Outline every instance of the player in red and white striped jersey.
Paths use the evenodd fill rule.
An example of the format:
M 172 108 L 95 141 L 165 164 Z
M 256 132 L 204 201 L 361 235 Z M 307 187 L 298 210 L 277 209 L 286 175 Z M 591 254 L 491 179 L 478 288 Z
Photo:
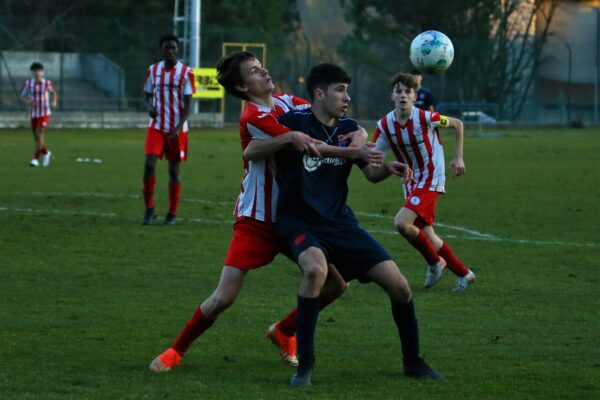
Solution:
M 445 194 L 445 172 L 443 148 L 437 127 L 445 128 L 450 127 L 454 129 L 456 144 L 454 157 L 450 165 L 455 176 L 461 176 L 465 171 L 463 156 L 463 124 L 461 120 L 440 115 L 436 112 L 426 111 L 413 106 L 418 85 L 414 76 L 407 74 L 397 74 L 392 80 L 392 98 L 396 108 L 378 121 L 373 141 L 376 143 L 376 150 L 387 152 L 391 150 L 398 161 L 410 165 L 413 170 L 415 180 L 404 185 L 406 201 L 396 216 L 394 222 L 400 234 L 422 254 L 428 265 L 425 288 L 429 288 L 438 283 L 446 266 L 459 277 L 453 291 L 462 291 L 475 280 L 475 274 L 459 260 L 447 244 L 438 237 L 433 229 L 435 205 L 439 193 Z
M 34 157 L 29 164 L 34 167 L 39 166 L 39 160 L 43 155 L 43 166 L 48 166 L 50 161 L 51 153 L 45 145 L 44 134 L 46 128 L 47 128 L 51 113 L 51 108 L 56 108 L 57 102 L 57 95 L 53 83 L 49 80 L 43 78 L 44 68 L 42 64 L 36 62 L 31 65 L 30 69 L 34 77 L 24 82 L 21 94 L 21 99 L 24 103 L 29 105 L 29 113 L 31 121 L 31 126 L 35 143 L 35 148 Z M 52 98 L 50 99 L 49 93 Z
M 339 151 L 368 160 L 370 155 L 376 153 L 367 146 L 343 149 L 323 145 L 302 132 L 292 131 L 277 122 L 277 118 L 287 111 L 307 107 L 307 101 L 288 95 L 273 95 L 274 86 L 268 73 L 254 54 L 247 52 L 236 52 L 220 60 L 217 66 L 219 83 L 231 94 L 248 102 L 240 120 L 240 135 L 244 158 L 245 175 L 234 213 L 236 217 L 233 236 L 224 263 L 220 280 L 214 292 L 200 305 L 172 345 L 152 361 L 150 369 L 157 372 L 167 371 L 177 365 L 195 340 L 213 325 L 220 314 L 233 304 L 241 290 L 247 273 L 270 263 L 283 248 L 275 232 L 277 192 L 274 161 L 271 157 L 277 150 L 292 146 L 297 150 L 313 155 L 327 154 L 334 151 Z M 290 365 L 297 365 L 295 332 L 296 326 L 296 309 L 293 309 L 287 316 L 269 328 L 266 336 L 278 346 L 283 360 Z M 332 267 L 322 294 L 321 306 L 325 307 L 344 292 L 346 284 L 336 270 Z M 366 133 L 363 129 L 348 136 L 357 144 L 366 142 Z M 272 140 L 252 140 L 268 138 Z
M 178 40 L 175 35 L 165 35 L 160 40 L 161 50 L 164 60 L 150 66 L 147 72 L 144 87 L 147 110 L 151 118 L 147 131 L 145 146 L 145 163 L 143 183 L 143 195 L 146 209 L 142 223 L 147 226 L 156 216 L 154 209 L 154 190 L 156 182 L 155 170 L 157 159 L 166 157 L 169 163 L 169 209 L 165 219 L 165 224 L 174 224 L 176 220 L 176 213 L 179 203 L 181 187 L 179 171 L 179 164 L 187 159 L 188 137 L 188 125 L 187 121 L 190 111 L 191 98 L 195 90 L 195 81 L 192 69 L 177 60 Z

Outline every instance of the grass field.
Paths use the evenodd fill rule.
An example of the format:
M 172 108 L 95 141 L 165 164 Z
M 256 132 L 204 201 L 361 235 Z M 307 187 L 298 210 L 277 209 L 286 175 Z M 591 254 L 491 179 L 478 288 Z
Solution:
M 29 168 L 33 139 L 28 131 L 0 131 L 0 399 L 552 399 L 600 399 L 600 215 L 600 130 L 508 131 L 500 138 L 467 137 L 465 147 L 467 175 L 447 181 L 447 195 L 438 202 L 439 233 L 477 273 L 478 283 L 463 294 L 450 294 L 455 280 L 448 274 L 435 289 L 423 290 L 424 261 L 393 232 L 392 216 L 402 203 L 398 181 L 368 184 L 357 170 L 351 177 L 349 201 L 362 223 L 389 250 L 411 283 L 420 322 L 422 349 L 429 363 L 449 378 L 446 382 L 421 382 L 403 377 L 398 339 L 385 295 L 374 285 L 352 284 L 344 297 L 321 314 L 317 334 L 318 364 L 312 389 L 298 390 L 286 386 L 293 370 L 279 363 L 276 349 L 264 339 L 264 330 L 293 306 L 300 273 L 288 260 L 279 257 L 272 265 L 250 274 L 239 300 L 193 347 L 179 369 L 163 375 L 154 375 L 146 368 L 155 355 L 167 348 L 197 306 L 215 287 L 231 234 L 232 210 L 242 173 L 238 137 L 233 131 L 192 131 L 190 159 L 182 168 L 183 188 L 178 225 L 139 225 L 144 207 L 140 195 L 145 130 L 51 130 L 46 139 L 55 156 L 49 168 Z M 156 207 L 163 216 L 167 206 L 166 163 L 159 163 Z M 451 137 L 445 139 L 447 160 L 452 153 Z M 77 162 L 77 158 L 101 159 L 103 163 Z

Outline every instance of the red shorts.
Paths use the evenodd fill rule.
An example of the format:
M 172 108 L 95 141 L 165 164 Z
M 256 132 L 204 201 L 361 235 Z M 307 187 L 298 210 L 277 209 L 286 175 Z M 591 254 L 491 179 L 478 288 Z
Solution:
M 49 119 L 50 121 L 50 116 L 44 116 L 46 117 L 31 118 L 31 127 L 33 132 L 34 132 L 39 129 L 46 129 L 48 125 Z
M 433 226 L 434 224 L 435 205 L 439 192 L 422 189 L 416 189 L 407 199 L 403 206 L 415 212 L 418 216 L 414 223 L 418 228 L 422 228 L 428 225 Z
M 178 136 L 178 139 L 172 139 L 168 137 L 166 133 L 148 126 L 145 144 L 145 156 L 150 154 L 158 156 L 161 160 L 165 156 L 167 160 L 174 161 L 184 161 L 187 159 L 188 141 L 188 133 L 181 131 Z
M 242 217 L 237 219 L 233 226 L 234 232 L 224 264 L 226 266 L 234 267 L 243 270 L 248 270 L 255 269 L 268 264 L 272 262 L 275 257 L 280 251 L 282 246 L 275 232 L 275 224 L 273 223 L 259 221 L 248 217 Z

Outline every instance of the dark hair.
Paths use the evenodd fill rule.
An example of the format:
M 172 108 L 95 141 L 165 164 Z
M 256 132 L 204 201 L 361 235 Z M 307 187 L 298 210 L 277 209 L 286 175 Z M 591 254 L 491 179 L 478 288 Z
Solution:
M 420 70 L 415 68 L 411 72 L 412 75 L 416 75 L 423 76 L 423 74 Z
M 257 58 L 255 54 L 245 51 L 238 51 L 221 58 L 216 65 L 218 82 L 223 86 L 228 93 L 238 98 L 245 100 L 250 100 L 245 92 L 238 91 L 235 85 L 240 85 L 244 83 L 240 66 L 243 62 Z
M 161 37 L 159 41 L 159 47 L 162 48 L 164 42 L 169 41 L 173 41 L 177 43 L 178 46 L 179 44 L 179 40 L 177 36 L 173 34 L 166 34 Z
M 390 81 L 390 82 L 392 89 L 394 89 L 398 83 L 402 83 L 404 85 L 409 88 L 411 88 L 416 91 L 418 87 L 418 84 L 414 75 L 410 74 L 403 73 L 399 73 L 392 77 Z
M 318 88 L 326 91 L 329 85 L 335 83 L 342 83 L 351 84 L 351 78 L 343 68 L 334 64 L 328 63 L 322 63 L 312 68 L 306 80 L 306 87 L 310 99 L 314 101 L 314 90 Z
M 33 62 L 30 67 L 30 71 L 43 70 L 44 68 L 44 67 L 41 63 L 37 62 Z

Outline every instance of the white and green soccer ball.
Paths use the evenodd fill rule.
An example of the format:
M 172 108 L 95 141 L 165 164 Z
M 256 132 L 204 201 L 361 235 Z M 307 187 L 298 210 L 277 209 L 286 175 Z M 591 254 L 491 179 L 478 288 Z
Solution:
M 410 47 L 410 58 L 413 65 L 422 72 L 431 73 L 436 73 L 444 71 L 449 68 L 452 63 L 454 55 L 454 48 L 450 39 L 444 34 L 437 31 L 432 30 L 423 32 L 414 38 Z

